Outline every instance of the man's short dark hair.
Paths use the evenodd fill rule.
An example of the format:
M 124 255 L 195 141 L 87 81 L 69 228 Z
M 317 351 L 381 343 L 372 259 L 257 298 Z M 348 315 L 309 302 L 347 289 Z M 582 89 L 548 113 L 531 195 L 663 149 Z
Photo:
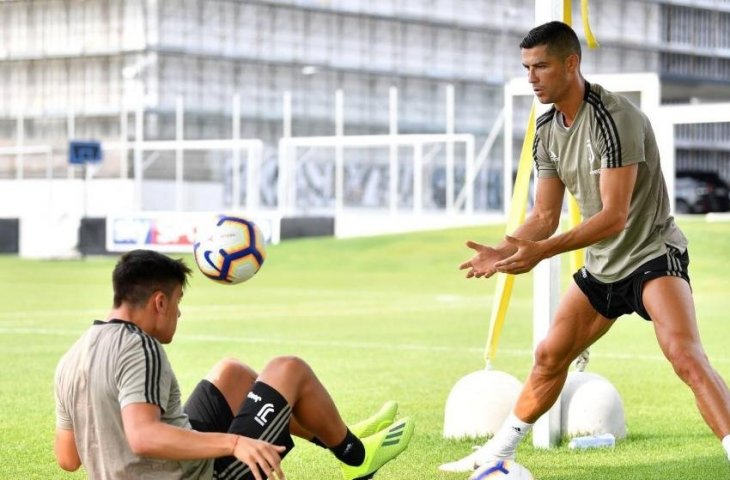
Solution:
M 128 303 L 136 307 L 142 307 L 154 292 L 161 291 L 170 297 L 177 286 L 185 287 L 188 282 L 188 277 L 193 271 L 180 259 L 173 259 L 155 251 L 139 249 L 125 253 L 118 261 L 113 272 L 114 305 L 115 309 L 124 303 Z
M 520 49 L 528 49 L 543 45 L 548 45 L 548 53 L 561 59 L 565 59 L 572 54 L 577 54 L 581 59 L 581 48 L 579 40 L 574 30 L 568 25 L 559 21 L 553 21 L 538 26 L 532 29 L 525 37 L 520 44 Z

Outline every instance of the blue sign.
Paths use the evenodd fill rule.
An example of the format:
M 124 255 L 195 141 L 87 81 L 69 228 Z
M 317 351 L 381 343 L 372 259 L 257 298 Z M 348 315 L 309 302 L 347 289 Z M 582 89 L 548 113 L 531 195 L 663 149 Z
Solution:
M 76 164 L 97 163 L 102 161 L 103 155 L 100 142 L 96 141 L 69 141 L 69 164 Z

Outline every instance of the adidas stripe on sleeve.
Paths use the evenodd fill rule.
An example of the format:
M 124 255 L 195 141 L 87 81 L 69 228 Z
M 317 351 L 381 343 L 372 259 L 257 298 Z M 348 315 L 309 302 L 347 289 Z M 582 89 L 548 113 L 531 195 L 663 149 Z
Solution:
M 170 381 L 171 375 L 165 374 L 171 369 L 164 351 L 158 341 L 143 332 L 137 327 L 133 325 L 124 325 L 125 331 L 124 339 L 126 345 L 118 360 L 120 364 L 117 373 L 118 377 L 116 380 L 119 393 L 119 403 L 122 408 L 130 403 L 147 403 L 157 405 L 164 411 L 163 405 L 167 405 L 170 385 L 164 383 Z

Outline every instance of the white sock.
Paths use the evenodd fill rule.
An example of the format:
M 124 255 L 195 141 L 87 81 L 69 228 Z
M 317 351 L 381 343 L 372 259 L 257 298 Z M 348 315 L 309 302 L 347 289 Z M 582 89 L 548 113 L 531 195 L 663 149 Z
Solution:
M 730 460 L 730 435 L 726 435 L 723 439 L 722 441 L 722 445 L 726 452 L 729 460 Z
M 528 423 L 524 422 L 511 413 L 505 421 L 503 425 L 493 438 L 489 440 L 485 446 L 493 456 L 500 458 L 513 458 L 518 445 L 531 429 L 533 425 Z

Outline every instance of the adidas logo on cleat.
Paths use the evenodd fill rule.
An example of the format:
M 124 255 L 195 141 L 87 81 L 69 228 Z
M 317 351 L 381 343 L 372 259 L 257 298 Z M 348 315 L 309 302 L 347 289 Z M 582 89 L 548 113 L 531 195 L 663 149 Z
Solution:
M 382 446 L 388 446 L 397 444 L 402 436 L 405 426 L 404 422 L 392 428 L 382 444 Z

